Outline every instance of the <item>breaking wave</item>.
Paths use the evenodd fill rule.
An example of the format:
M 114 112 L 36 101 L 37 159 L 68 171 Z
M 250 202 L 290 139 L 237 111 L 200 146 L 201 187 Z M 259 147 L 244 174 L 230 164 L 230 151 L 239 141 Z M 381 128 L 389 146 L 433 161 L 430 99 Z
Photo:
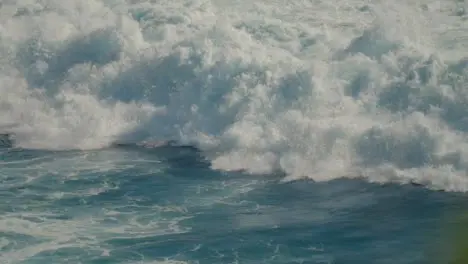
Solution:
M 432 1 L 378 1 L 371 5 L 359 1 L 309 2 L 292 3 L 235 1 L 174 1 L 170 2 L 89 0 L 85 1 L 34 0 L 21 2 L 8 0 L 0 3 L 0 127 L 8 127 L 20 147 L 50 149 L 89 149 L 107 146 L 116 140 L 175 140 L 196 145 L 207 154 L 215 170 L 244 170 L 251 173 L 271 173 L 279 170 L 287 175 L 285 181 L 307 177 L 317 181 L 346 177 L 364 177 L 375 182 L 411 182 L 449 191 L 468 191 L 468 87 L 467 41 L 461 23 L 466 16 L 460 3 Z

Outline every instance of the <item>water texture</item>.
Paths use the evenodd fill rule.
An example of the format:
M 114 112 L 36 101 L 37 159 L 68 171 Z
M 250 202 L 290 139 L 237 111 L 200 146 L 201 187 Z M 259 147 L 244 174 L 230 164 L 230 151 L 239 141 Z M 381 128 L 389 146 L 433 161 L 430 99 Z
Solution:
M 232 1 L 54 0 L 0 1 L 0 133 L 10 133 L 12 138 L 0 137 L 0 263 L 395 263 L 429 263 L 431 248 L 450 248 L 448 240 L 438 241 L 448 215 L 459 215 L 468 186 L 468 24 L 465 1 L 406 0 L 384 1 L 341 0 L 331 1 Z M 138 142 L 170 140 L 196 148 L 147 148 Z M 126 142 L 131 145 L 116 147 L 114 142 Z

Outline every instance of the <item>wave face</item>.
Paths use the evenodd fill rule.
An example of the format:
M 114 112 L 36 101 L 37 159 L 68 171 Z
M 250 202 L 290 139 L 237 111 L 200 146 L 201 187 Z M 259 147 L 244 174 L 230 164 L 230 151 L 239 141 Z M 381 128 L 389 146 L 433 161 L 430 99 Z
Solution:
M 242 170 L 257 174 L 283 172 L 287 181 L 306 177 L 319 181 L 343 177 L 365 177 L 374 182 L 412 182 L 450 191 L 468 191 L 468 94 L 467 89 L 468 67 L 465 5 L 458 1 L 375 1 L 372 5 L 359 0 L 317 1 L 219 1 L 59 0 L 5 1 L 0 2 L 0 125 L 15 133 L 19 147 L 62 150 L 101 148 L 116 140 L 170 139 L 197 145 L 210 158 L 213 169 Z

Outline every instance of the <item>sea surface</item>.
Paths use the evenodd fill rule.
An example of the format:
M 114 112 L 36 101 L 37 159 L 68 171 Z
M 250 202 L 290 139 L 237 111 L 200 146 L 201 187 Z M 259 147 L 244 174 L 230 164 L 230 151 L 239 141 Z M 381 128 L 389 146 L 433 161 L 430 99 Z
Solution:
M 332 0 L 285 1 L 275 0 L 0 0 L 0 264 L 76 264 L 145 263 L 151 264 L 214 263 L 324 263 L 455 264 L 467 263 L 468 211 L 468 3 L 462 0 Z

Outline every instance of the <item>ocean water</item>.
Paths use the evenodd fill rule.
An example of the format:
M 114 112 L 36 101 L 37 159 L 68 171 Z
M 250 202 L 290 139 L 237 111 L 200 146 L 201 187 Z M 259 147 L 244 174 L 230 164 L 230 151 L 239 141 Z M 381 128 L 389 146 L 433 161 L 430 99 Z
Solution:
M 0 238 L 0 263 L 297 263 L 465 263 L 461 253 L 467 236 L 468 174 L 468 4 L 461 0 L 375 0 L 294 1 L 200 0 L 0 0 Z

